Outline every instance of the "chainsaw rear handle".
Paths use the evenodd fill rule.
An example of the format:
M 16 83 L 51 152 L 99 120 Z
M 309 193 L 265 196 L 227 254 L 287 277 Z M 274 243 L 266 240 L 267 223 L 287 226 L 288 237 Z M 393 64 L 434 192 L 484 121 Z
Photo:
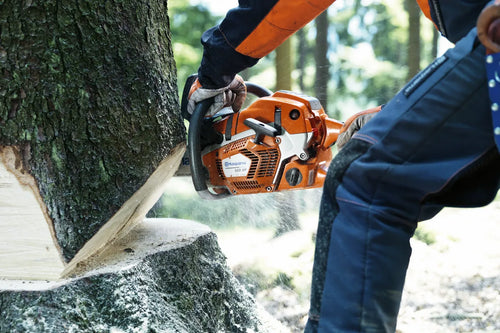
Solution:
M 231 192 L 220 193 L 216 194 L 210 191 L 207 186 L 206 181 L 208 177 L 208 173 L 204 166 L 203 166 L 201 154 L 201 133 L 206 114 L 211 106 L 214 102 L 214 97 L 202 101 L 196 105 L 192 115 L 191 114 L 189 119 L 188 140 L 188 150 L 190 162 L 191 175 L 194 187 L 198 194 L 204 199 L 209 199 L 209 200 L 225 198 L 231 196 Z M 247 92 L 258 97 L 264 97 L 273 94 L 270 90 L 254 83 L 246 82 Z

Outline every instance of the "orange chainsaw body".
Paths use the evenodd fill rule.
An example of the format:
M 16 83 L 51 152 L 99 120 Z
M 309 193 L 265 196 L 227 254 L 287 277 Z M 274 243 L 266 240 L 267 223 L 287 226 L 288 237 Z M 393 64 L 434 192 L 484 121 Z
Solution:
M 322 187 L 332 156 L 331 147 L 335 142 L 343 124 L 328 117 L 317 99 L 287 91 L 278 91 L 270 96 L 259 98 L 244 110 L 224 117 L 213 124 L 214 129 L 224 137 L 222 143 L 206 146 L 202 152 L 202 162 L 208 173 L 207 186 L 214 193 L 247 194 Z M 260 128 L 266 128 L 272 132 L 260 131 Z

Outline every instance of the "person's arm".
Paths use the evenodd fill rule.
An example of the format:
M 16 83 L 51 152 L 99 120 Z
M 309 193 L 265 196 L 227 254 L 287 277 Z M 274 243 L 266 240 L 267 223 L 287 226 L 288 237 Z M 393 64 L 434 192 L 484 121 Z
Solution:
M 202 37 L 202 42 L 204 49 L 203 58 L 198 73 L 199 81 L 204 88 L 211 89 L 224 87 L 229 85 L 237 73 L 256 64 L 258 60 L 272 51 L 295 32 L 312 20 L 331 5 L 334 0 L 240 0 L 238 7 L 229 11 L 221 24 L 205 32 Z

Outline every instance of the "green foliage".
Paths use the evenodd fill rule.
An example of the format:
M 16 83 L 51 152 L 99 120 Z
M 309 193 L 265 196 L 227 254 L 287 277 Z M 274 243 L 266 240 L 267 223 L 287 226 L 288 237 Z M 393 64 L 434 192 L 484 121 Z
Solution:
M 397 16 L 392 13 L 394 7 L 402 7 L 398 1 L 380 0 L 374 0 L 368 5 L 361 6 L 358 2 L 350 3 L 345 3 L 334 10 L 331 15 L 331 28 L 335 31 L 331 49 L 334 56 L 330 57 L 334 69 L 332 80 L 334 84 L 333 96 L 335 96 L 331 109 L 331 113 L 342 113 L 344 117 L 350 115 L 342 101 L 353 99 L 359 108 L 350 113 L 372 106 L 387 103 L 404 84 L 406 73 L 406 30 L 405 21 L 400 22 Z
M 436 237 L 434 233 L 430 231 L 427 230 L 421 226 L 419 226 L 416 230 L 414 236 L 414 238 L 425 243 L 425 244 L 430 245 L 434 244 L 436 241 Z
M 202 56 L 202 46 L 200 40 L 202 33 L 216 24 L 221 18 L 213 15 L 204 5 L 190 5 L 188 0 L 171 0 L 169 3 L 169 13 L 174 54 L 174 58 L 177 64 L 179 88 L 181 92 L 186 78 L 191 74 L 197 72 Z
M 293 283 L 293 277 L 292 277 L 287 274 L 283 272 L 278 272 L 277 276 L 276 277 L 273 282 L 274 287 L 275 286 L 278 286 L 293 290 L 295 287 Z

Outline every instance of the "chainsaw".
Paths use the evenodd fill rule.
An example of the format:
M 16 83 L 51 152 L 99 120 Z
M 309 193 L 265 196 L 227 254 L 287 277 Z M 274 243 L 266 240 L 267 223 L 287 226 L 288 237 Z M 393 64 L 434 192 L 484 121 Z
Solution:
M 289 91 L 278 91 L 273 93 L 264 87 L 251 83 L 246 83 L 248 93 L 258 98 L 248 106 L 235 114 L 231 108 L 224 109 L 212 117 L 206 117 L 207 111 L 213 103 L 213 99 L 204 100 L 196 105 L 193 115 L 187 114 L 187 100 L 190 86 L 197 76 L 193 75 L 188 78 L 183 92 L 181 108 L 184 118 L 189 120 L 187 152 L 176 175 L 190 175 L 195 189 L 203 199 L 219 199 L 234 195 L 276 192 L 290 190 L 316 188 L 322 186 L 333 154 L 331 147 L 336 141 L 343 123 L 329 118 L 317 98 Z

